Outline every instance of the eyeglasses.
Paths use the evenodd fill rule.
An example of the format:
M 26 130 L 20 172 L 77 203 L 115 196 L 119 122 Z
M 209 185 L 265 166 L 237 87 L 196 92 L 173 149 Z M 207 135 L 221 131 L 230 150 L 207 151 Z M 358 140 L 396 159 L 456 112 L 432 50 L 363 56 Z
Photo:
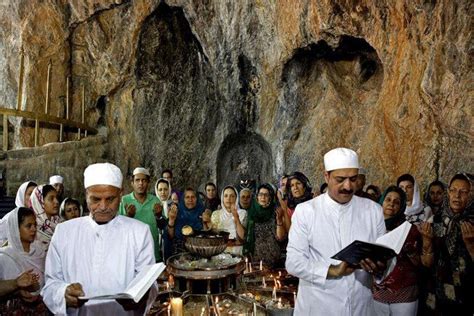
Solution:
M 258 196 L 261 197 L 268 197 L 271 195 L 267 193 L 258 193 Z

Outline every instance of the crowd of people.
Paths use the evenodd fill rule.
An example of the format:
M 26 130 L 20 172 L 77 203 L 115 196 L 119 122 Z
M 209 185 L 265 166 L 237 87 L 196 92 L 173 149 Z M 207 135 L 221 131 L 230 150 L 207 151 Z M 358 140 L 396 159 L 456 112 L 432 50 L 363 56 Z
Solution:
M 64 197 L 64 179 L 58 175 L 52 176 L 47 185 L 28 180 L 18 188 L 15 203 L 17 207 L 0 220 L 0 307 L 0 314 L 30 315 L 65 314 L 143 314 L 156 295 L 155 287 L 138 304 L 127 300 L 89 301 L 80 298 L 123 290 L 144 265 L 166 260 L 173 255 L 186 251 L 183 232 L 210 230 L 226 231 L 230 234 L 226 252 L 247 257 L 273 267 L 286 267 L 289 273 L 299 278 L 299 284 L 295 315 L 316 315 L 326 313 L 332 315 L 473 315 L 474 303 L 469 299 L 474 287 L 473 273 L 474 237 L 473 176 L 468 174 L 455 174 L 446 184 L 438 179 L 430 183 L 423 196 L 414 175 L 402 174 L 383 190 L 374 184 L 366 185 L 366 170 L 360 167 L 357 154 L 348 148 L 335 148 L 324 156 L 325 182 L 315 190 L 306 175 L 297 171 L 281 177 L 278 182 L 257 184 L 247 179 L 236 185 L 227 185 L 219 191 L 215 183 L 208 181 L 201 190 L 191 187 L 175 189 L 172 170 L 164 169 L 155 183 L 148 169 L 141 167 L 134 168 L 130 181 L 133 191 L 123 195 L 123 177 L 119 168 L 110 163 L 94 164 L 84 170 L 85 204 L 72 197 Z M 401 251 L 395 258 L 383 263 L 365 258 L 356 266 L 330 258 L 355 240 L 374 242 L 380 236 L 400 226 L 407 221 L 412 225 Z

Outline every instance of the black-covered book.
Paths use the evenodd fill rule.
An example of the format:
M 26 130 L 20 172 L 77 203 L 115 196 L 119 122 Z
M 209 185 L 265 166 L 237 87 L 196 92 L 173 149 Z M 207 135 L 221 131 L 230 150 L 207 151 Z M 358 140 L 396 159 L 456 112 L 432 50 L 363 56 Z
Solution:
M 394 257 L 399 254 L 407 237 L 411 227 L 410 222 L 404 222 L 400 226 L 378 238 L 375 243 L 373 243 L 356 240 L 333 256 L 332 259 L 349 262 L 351 265 L 358 266 L 361 259 L 369 258 L 373 261 L 386 261 Z

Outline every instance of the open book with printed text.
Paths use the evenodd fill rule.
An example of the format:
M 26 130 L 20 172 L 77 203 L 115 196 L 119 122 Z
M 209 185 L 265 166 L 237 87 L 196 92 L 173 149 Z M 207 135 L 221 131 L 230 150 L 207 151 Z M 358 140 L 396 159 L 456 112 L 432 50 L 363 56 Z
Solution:
M 143 296 L 157 279 L 160 274 L 165 270 L 166 266 L 164 263 L 160 262 L 152 265 L 148 265 L 140 271 L 130 283 L 125 291 L 120 293 L 100 295 L 96 296 L 87 296 L 79 297 L 79 299 L 86 300 L 94 300 L 117 299 L 131 299 L 137 304 Z
M 406 221 L 405 222 L 393 230 L 383 235 L 377 239 L 375 243 L 373 243 L 356 240 L 336 254 L 330 258 L 342 261 L 345 261 L 357 267 L 362 259 L 369 258 L 374 262 L 379 261 L 383 262 L 394 257 L 399 254 L 404 244 L 412 225 Z

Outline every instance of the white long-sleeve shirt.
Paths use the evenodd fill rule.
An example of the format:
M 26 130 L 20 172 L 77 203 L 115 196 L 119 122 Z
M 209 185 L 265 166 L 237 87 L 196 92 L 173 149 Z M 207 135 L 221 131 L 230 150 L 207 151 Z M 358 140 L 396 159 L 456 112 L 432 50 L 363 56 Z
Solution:
M 287 249 L 286 267 L 289 273 L 300 279 L 295 311 L 295 315 L 322 315 L 326 316 L 335 315 L 373 315 L 373 302 L 371 290 L 371 276 L 363 270 L 358 270 L 347 276 L 336 279 L 326 279 L 330 264 L 336 265 L 341 262 L 330 258 L 355 240 L 374 242 L 377 238 L 385 233 L 385 225 L 381 206 L 371 200 L 354 196 L 347 204 L 340 204 L 331 199 L 327 193 L 298 205 L 292 218 L 292 222 Z
M 71 220 L 58 225 L 52 238 L 46 259 L 45 278 L 46 282 L 41 294 L 45 303 L 54 314 L 83 315 L 134 315 L 143 314 L 144 310 L 127 312 L 114 300 L 91 300 L 79 309 L 73 308 L 66 308 L 65 289 L 69 284 L 78 283 L 82 285 L 85 295 L 92 296 L 118 293 L 124 291 L 137 273 L 147 265 L 155 263 L 153 240 L 148 226 L 136 220 L 122 216 L 117 216 L 107 224 L 99 225 L 89 216 Z

